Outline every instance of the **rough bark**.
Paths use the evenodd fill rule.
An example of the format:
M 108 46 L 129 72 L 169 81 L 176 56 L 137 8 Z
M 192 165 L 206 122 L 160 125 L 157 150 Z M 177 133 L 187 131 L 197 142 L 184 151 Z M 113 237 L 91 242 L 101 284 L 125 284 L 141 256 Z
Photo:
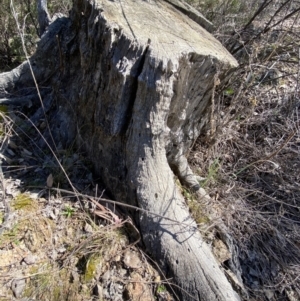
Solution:
M 180 10 L 165 1 L 148 2 L 144 1 L 104 1 L 75 0 L 70 18 L 61 18 L 52 23 L 40 42 L 38 49 L 31 61 L 38 83 L 42 86 L 52 86 L 52 91 L 46 96 L 59 102 L 56 112 L 49 116 L 54 137 L 67 144 L 76 139 L 78 146 L 84 148 L 88 155 L 93 161 L 95 170 L 116 198 L 170 219 L 159 218 L 154 215 L 142 214 L 136 217 L 146 248 L 160 264 L 168 276 L 173 276 L 175 281 L 182 289 L 178 291 L 181 300 L 215 300 L 230 301 L 239 299 L 221 270 L 208 245 L 203 241 L 195 223 L 191 218 L 183 197 L 175 182 L 175 175 L 186 185 L 196 190 L 200 187 L 187 163 L 186 154 L 195 140 L 203 131 L 208 129 L 211 121 L 211 99 L 217 73 L 221 78 L 227 70 L 236 66 L 236 62 L 217 40 Z M 24 63 L 13 71 L 0 75 L 0 97 L 26 97 L 26 93 L 34 99 L 34 92 L 28 89 L 33 83 L 28 64 Z M 178 223 L 170 222 L 175 219 Z
M 47 7 L 47 0 L 37 0 L 38 21 L 39 25 L 39 35 L 42 36 L 46 30 L 49 25 L 51 21 L 50 15 L 49 15 Z

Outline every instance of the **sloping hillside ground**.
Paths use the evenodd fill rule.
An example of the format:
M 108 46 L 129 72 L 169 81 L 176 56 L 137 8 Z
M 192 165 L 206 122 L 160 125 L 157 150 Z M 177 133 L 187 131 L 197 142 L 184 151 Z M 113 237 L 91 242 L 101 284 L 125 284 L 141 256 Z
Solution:
M 205 198 L 205 204 L 183 188 L 183 192 L 201 231 L 211 245 L 233 285 L 239 289 L 240 281 L 230 274 L 231 261 L 235 261 L 245 288 L 241 294 L 245 300 L 300 300 L 300 294 L 300 224 L 300 171 L 299 100 L 300 78 L 299 66 L 300 48 L 299 5 L 294 1 L 251 1 L 247 4 L 236 1 L 207 1 L 194 3 L 215 25 L 214 35 L 239 59 L 240 67 L 231 76 L 225 86 L 218 86 L 213 99 L 215 111 L 211 130 L 199 137 L 190 153 L 189 159 L 194 171 L 204 178 L 202 186 L 212 198 Z M 89 162 L 74 148 L 63 149 L 61 145 L 52 146 L 57 160 L 40 135 L 48 126 L 41 108 L 16 108 L 1 106 L 1 157 L 3 169 L 1 183 L 0 283 L 0 300 L 114 300 L 173 300 L 164 287 L 170 281 L 159 274 L 159 269 L 135 244 L 139 239 L 138 231 L 127 217 L 125 209 L 116 209 L 111 203 L 102 201 L 103 207 L 96 204 L 104 189 L 92 175 Z M 234 256 L 221 241 L 218 226 L 220 219 L 225 223 L 234 240 L 235 249 Z M 215 213 L 213 218 L 206 208 L 213 208 Z M 46 114 L 51 106 L 46 104 Z M 257 17 L 250 21 L 257 10 Z M 259 13 L 260 5 L 266 5 Z
M 215 131 L 198 139 L 190 156 L 190 161 L 195 171 L 207 177 L 203 185 L 214 201 L 213 204 L 228 227 L 238 249 L 243 281 L 248 291 L 250 300 L 300 300 L 300 174 L 300 74 L 299 66 L 300 50 L 299 3 L 292 1 L 260 1 L 259 4 L 271 3 L 246 27 L 248 19 L 260 8 L 255 1 L 238 5 L 238 1 L 227 1 L 227 6 L 218 1 L 209 7 L 209 1 L 202 1 L 202 11 L 206 9 L 206 16 L 211 18 L 217 28 L 215 34 L 240 62 L 240 67 L 232 76 L 226 86 L 218 87 L 215 97 Z M 226 268 L 228 261 L 224 261 L 222 265 Z
M 59 144 L 54 150 L 54 156 L 39 132 L 45 129 L 46 124 L 42 110 L 35 108 L 23 108 L 24 115 L 16 108 L 1 106 L 1 151 L 2 169 L 0 173 L 1 178 L 0 211 L 0 300 L 85 300 L 143 300 L 147 301 L 160 300 L 173 300 L 165 288 L 169 280 L 164 278 L 159 271 L 159 267 L 136 245 L 140 240 L 140 234 L 126 213 L 116 209 L 114 204 L 104 197 L 104 189 L 98 185 L 91 172 L 89 162 L 74 148 L 63 149 Z

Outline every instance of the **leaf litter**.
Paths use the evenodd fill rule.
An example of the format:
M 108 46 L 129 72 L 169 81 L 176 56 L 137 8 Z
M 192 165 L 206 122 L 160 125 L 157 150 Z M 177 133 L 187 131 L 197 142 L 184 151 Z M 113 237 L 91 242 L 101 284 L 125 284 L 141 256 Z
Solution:
M 140 238 L 138 231 L 131 220 L 110 204 L 98 201 L 99 186 L 93 176 L 84 157 L 73 149 L 60 149 L 58 158 L 67 171 L 76 190 L 74 195 L 63 172 L 47 150 L 39 146 L 39 140 L 23 132 L 28 122 L 15 112 L 8 111 L 2 121 L 8 123 L 2 126 L 10 129 L 1 138 L 1 158 L 2 162 L 0 210 L 1 214 L 0 251 L 0 292 L 1 300 L 137 300 L 151 301 L 156 300 L 174 300 L 169 293 L 157 294 L 157 288 L 161 281 L 160 272 L 147 259 L 136 245 Z M 15 125 L 10 116 L 19 122 Z M 81 195 L 78 191 L 85 192 Z

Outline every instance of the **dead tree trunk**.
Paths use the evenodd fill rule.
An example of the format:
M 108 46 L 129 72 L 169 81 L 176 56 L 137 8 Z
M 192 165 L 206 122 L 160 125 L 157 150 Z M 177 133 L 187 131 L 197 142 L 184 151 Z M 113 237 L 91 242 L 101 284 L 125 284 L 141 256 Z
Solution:
M 142 214 L 136 217 L 146 247 L 168 275 L 172 275 L 180 288 L 181 300 L 214 300 L 231 301 L 239 299 L 224 275 L 207 244 L 203 241 L 195 223 L 191 218 L 183 197 L 175 182 L 176 175 L 184 185 L 197 190 L 199 185 L 187 163 L 186 154 L 197 137 L 211 126 L 212 94 L 218 75 L 221 79 L 226 71 L 236 66 L 236 62 L 217 40 L 195 22 L 195 11 L 192 20 L 186 15 L 187 10 L 181 6 L 180 11 L 174 5 L 175 0 L 169 2 L 159 1 L 109 1 L 75 0 L 70 18 L 60 18 L 51 24 L 39 44 L 37 51 L 30 61 L 40 87 L 51 86 L 53 92 L 46 94 L 45 99 L 55 99 L 58 106 L 55 114 L 49 115 L 53 136 L 63 143 L 71 143 L 75 138 L 79 147 L 83 147 L 94 163 L 95 169 L 116 199 L 133 204 L 170 219 L 159 218 L 154 215 Z M 37 94 L 28 87 L 34 86 L 27 62 L 14 70 L 0 76 L 0 97 L 17 101 L 26 94 L 32 102 Z

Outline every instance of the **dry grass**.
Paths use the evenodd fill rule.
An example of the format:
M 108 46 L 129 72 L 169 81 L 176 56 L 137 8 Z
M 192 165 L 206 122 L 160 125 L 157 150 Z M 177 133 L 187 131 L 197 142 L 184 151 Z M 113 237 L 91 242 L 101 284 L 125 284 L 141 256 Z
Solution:
M 286 5 L 280 9 L 280 4 L 273 1 L 260 17 L 260 22 L 256 20 L 246 28 L 251 29 L 251 33 L 247 38 L 240 16 L 237 20 L 231 13 L 231 19 L 217 28 L 216 36 L 221 37 L 227 46 L 241 63 L 239 69 L 234 72 L 225 86 L 219 87 L 215 97 L 217 126 L 215 137 L 208 139 L 204 134 L 198 140 L 190 159 L 191 164 L 202 171 L 202 176 L 210 175 L 210 169 L 217 158 L 220 165 L 217 173 L 206 188 L 222 212 L 223 218 L 230 231 L 238 247 L 239 258 L 243 280 L 249 292 L 251 300 L 292 300 L 292 294 L 296 299 L 300 297 L 300 173 L 300 63 L 300 46 L 299 41 L 300 31 L 299 8 L 294 1 L 286 1 Z M 291 12 L 295 12 L 290 18 L 286 18 Z M 240 51 L 234 51 L 241 46 Z

